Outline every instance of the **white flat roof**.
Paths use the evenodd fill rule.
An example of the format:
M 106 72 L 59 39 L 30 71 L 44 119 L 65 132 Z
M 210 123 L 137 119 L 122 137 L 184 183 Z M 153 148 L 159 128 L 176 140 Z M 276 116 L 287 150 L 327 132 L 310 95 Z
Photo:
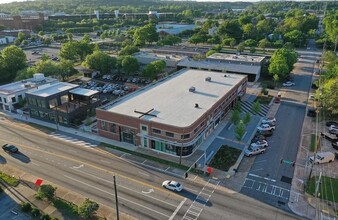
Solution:
M 69 83 L 63 82 L 60 82 L 53 84 L 47 87 L 43 87 L 33 91 L 27 92 L 27 94 L 31 94 L 42 97 L 48 97 L 55 94 L 68 90 L 78 87 L 80 86 L 78 85 L 73 84 Z
M 42 78 L 31 78 L 7 84 L 0 86 L 0 94 L 8 95 L 11 94 L 19 92 L 24 92 L 33 88 L 40 86 L 44 84 L 53 83 L 59 80 L 52 78 L 48 77 L 44 77 Z
M 164 124 L 180 127 L 186 127 L 193 123 L 205 113 L 221 98 L 227 93 L 246 76 L 238 74 L 227 74 L 226 78 L 223 73 L 199 70 L 184 69 L 154 84 L 148 86 L 103 107 L 102 109 L 119 114 L 126 115 L 138 118 L 143 114 L 133 112 L 136 111 L 143 112 L 147 112 L 152 109 L 149 113 L 158 117 L 144 115 L 142 119 Z M 196 92 L 189 92 L 190 87 L 196 87 Z M 211 77 L 211 83 L 205 80 L 206 77 Z M 195 104 L 199 104 L 199 108 L 195 108 Z
M 254 74 L 256 75 L 260 73 L 261 67 L 262 66 L 257 65 L 241 64 L 237 63 L 233 63 L 219 62 L 215 60 L 200 60 L 196 61 L 192 59 L 188 58 L 182 60 L 178 62 L 178 66 L 206 69 L 223 71 L 225 70 L 229 72 L 233 72 L 247 74 Z
M 98 91 L 94 90 L 87 89 L 81 88 L 76 88 L 72 90 L 70 90 L 70 93 L 79 95 L 84 96 L 85 96 L 89 97 L 98 93 Z
M 209 56 L 208 55 L 208 59 L 214 59 L 228 61 L 235 61 L 242 62 L 240 61 L 247 62 L 255 62 L 253 63 L 261 62 L 265 57 L 258 56 L 242 55 L 231 54 L 221 53 L 215 53 Z

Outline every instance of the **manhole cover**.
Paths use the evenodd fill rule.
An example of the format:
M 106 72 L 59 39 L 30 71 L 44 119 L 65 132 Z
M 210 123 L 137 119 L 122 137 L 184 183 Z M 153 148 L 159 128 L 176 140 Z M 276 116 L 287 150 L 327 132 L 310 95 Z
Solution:
M 281 179 L 281 181 L 286 183 L 291 184 L 292 182 L 292 178 L 284 176 L 282 176 Z

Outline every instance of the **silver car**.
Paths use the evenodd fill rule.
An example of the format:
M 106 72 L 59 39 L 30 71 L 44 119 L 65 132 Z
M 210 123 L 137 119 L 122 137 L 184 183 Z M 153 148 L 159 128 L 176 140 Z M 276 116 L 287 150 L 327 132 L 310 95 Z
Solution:
M 266 148 L 255 147 L 251 147 L 251 145 L 249 148 L 244 151 L 245 156 L 251 157 L 251 156 L 259 154 L 263 154 L 265 152 Z

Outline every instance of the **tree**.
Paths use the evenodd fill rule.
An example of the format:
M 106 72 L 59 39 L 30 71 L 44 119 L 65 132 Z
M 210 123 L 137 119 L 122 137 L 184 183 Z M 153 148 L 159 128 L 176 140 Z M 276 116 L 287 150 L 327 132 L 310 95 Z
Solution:
M 47 198 L 48 200 L 52 200 L 55 196 L 55 192 L 57 188 L 58 187 L 52 187 L 54 186 L 48 184 L 46 185 L 42 185 L 40 186 L 37 194 L 39 194 L 37 195 L 43 198 Z
M 135 53 L 140 51 L 138 47 L 130 45 L 128 45 L 126 46 L 119 51 L 119 54 L 120 56 L 131 55 Z
M 84 218 L 88 218 L 92 217 L 99 208 L 99 204 L 93 201 L 92 201 L 88 198 L 86 198 L 84 202 L 78 207 L 78 212 L 80 216 Z
M 50 59 L 49 55 L 47 53 L 43 53 L 40 59 L 42 61 L 46 61 Z
M 44 37 L 44 44 L 46 45 L 50 45 L 51 43 L 51 39 L 46 37 L 45 39 Z
M 257 33 L 256 29 L 254 25 L 250 23 L 251 24 L 245 24 L 243 27 L 243 29 L 244 39 L 256 38 L 255 37 Z
M 78 72 L 76 71 L 78 70 L 74 69 L 74 63 L 70 60 L 66 60 L 62 59 L 60 63 L 56 63 L 57 66 L 59 70 L 58 71 L 59 75 L 62 77 L 62 81 L 65 81 L 66 78 Z
M 251 116 L 249 112 L 246 112 L 245 117 L 244 115 L 243 123 L 246 125 L 248 125 L 251 120 Z
M 253 46 L 251 47 L 250 48 L 250 53 L 255 53 L 256 52 L 256 48 Z
M 6 47 L 2 50 L 2 51 L 0 55 L 0 73 L 1 71 L 0 78 L 0 82 L 5 82 L 13 80 L 16 76 L 17 71 L 26 67 L 26 56 L 22 49 L 17 47 L 13 45 L 10 46 Z
M 263 49 L 264 52 L 266 47 L 270 47 L 271 45 L 271 43 L 265 38 L 261 40 L 260 39 L 258 46 L 259 47 Z
M 298 45 L 298 47 L 301 47 L 301 42 L 305 43 L 304 35 L 301 31 L 297 30 L 292 30 L 294 31 L 287 32 L 284 36 L 285 41 L 293 43 L 294 45 Z
M 276 86 L 279 80 L 279 78 L 278 74 L 275 74 L 274 73 L 273 78 L 275 85 Z
M 207 57 L 215 53 L 217 53 L 217 51 L 213 50 L 209 50 L 206 54 Z
M 259 101 L 257 101 L 259 100 L 255 101 L 252 107 L 252 109 L 255 115 L 257 115 L 261 110 L 261 106 Z
M 245 46 L 249 47 L 253 47 L 257 46 L 257 41 L 256 41 L 252 39 L 249 39 L 245 41 L 244 44 Z
M 233 47 L 236 43 L 236 39 L 234 38 L 224 38 L 222 42 L 222 45 L 229 46 L 232 48 L 233 48 Z
M 277 57 L 273 59 L 271 59 L 269 67 L 269 73 L 274 76 L 275 75 L 276 75 L 281 78 L 285 78 L 289 73 L 289 68 L 284 57 Z
M 234 125 L 237 125 L 239 123 L 240 119 L 240 112 L 238 110 L 234 110 L 232 113 L 230 120 Z
M 137 45 L 144 45 L 147 43 L 157 42 L 159 38 L 158 34 L 154 25 L 152 24 L 148 24 L 144 26 L 136 29 L 133 36 L 134 44 Z
M 0 31 L 7 29 L 6 28 L 6 26 L 2 25 L 0 25 Z
M 188 41 L 189 43 L 196 44 L 205 42 L 203 38 L 200 34 L 195 34 L 189 38 Z
M 25 41 L 25 36 L 23 32 L 19 32 L 18 34 L 18 38 L 17 38 L 21 43 L 24 39 Z
M 243 42 L 242 42 L 238 44 L 237 49 L 238 52 L 243 52 L 245 48 L 245 46 Z
M 116 67 L 116 58 L 109 56 L 107 53 L 99 51 L 96 51 L 92 54 L 87 56 L 84 62 L 84 64 L 86 67 L 100 71 L 100 73 L 105 74 L 109 73 L 108 72 Z
M 244 124 L 242 120 L 240 120 L 238 124 L 235 128 L 235 136 L 236 140 L 240 143 L 246 131 L 245 125 Z
M 239 40 L 243 37 L 242 36 L 243 33 L 241 27 L 239 23 L 236 19 L 232 19 L 234 20 L 227 20 L 223 23 L 220 26 L 218 30 L 218 34 L 221 36 L 227 36 L 233 38 L 237 39 L 235 40 Z
M 75 44 L 71 41 L 68 42 L 63 44 L 62 45 L 60 51 L 60 57 L 67 60 L 73 60 L 73 61 L 79 58 L 79 56 L 77 52 L 77 48 Z
M 337 103 L 338 97 L 338 77 L 336 77 L 331 79 L 330 79 L 325 82 L 322 88 L 322 93 L 320 97 L 322 101 L 323 105 L 327 111 L 327 112 L 333 116 L 337 116 L 338 114 L 338 101 Z M 338 71 L 338 67 L 336 70 Z
M 122 67 L 127 75 L 132 74 L 130 73 L 135 72 L 139 70 L 139 64 L 137 59 L 136 58 L 129 55 L 123 58 L 122 63 L 121 62 Z

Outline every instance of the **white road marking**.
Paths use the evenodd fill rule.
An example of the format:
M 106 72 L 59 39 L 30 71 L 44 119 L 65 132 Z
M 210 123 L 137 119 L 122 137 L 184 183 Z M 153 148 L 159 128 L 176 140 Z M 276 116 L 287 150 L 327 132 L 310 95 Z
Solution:
M 37 166 L 41 166 L 40 165 L 34 162 L 30 162 L 33 164 Z
M 257 169 L 249 171 L 252 172 L 263 170 L 263 168 L 259 168 Z
M 269 178 L 260 176 L 255 174 L 250 173 L 247 175 L 251 176 L 264 179 L 269 181 L 276 182 L 276 180 L 274 179 Z
M 110 164 L 111 162 L 104 160 L 100 160 L 100 161 L 105 163 Z
M 138 172 L 139 174 L 149 177 L 149 174 L 142 172 Z
M 169 218 L 170 216 L 167 215 L 163 213 L 157 211 L 151 208 L 149 208 L 140 204 L 127 199 L 120 196 L 118 196 L 120 200 L 121 199 L 136 205 L 148 210 L 164 216 Z M 81 183 L 89 187 L 91 187 L 95 189 L 108 194 L 112 196 L 115 196 L 115 194 L 104 190 L 97 187 L 91 185 L 84 182 L 71 177 L 66 175 L 64 175 L 65 177 L 77 182 Z
M 71 167 L 74 169 L 78 169 L 83 167 L 85 165 L 82 164 L 76 167 L 76 166 Z
M 176 205 L 172 204 L 156 198 L 148 195 L 143 194 L 139 192 L 124 186 L 120 185 L 118 186 L 121 188 L 123 188 L 136 193 L 141 195 L 146 196 L 155 200 L 157 200 L 161 202 L 171 206 L 176 207 Z M 94 175 L 77 169 L 74 169 L 75 171 L 88 175 L 106 182 L 110 184 L 114 184 L 113 182 L 100 177 Z
M 150 188 L 152 189 L 149 189 L 149 191 L 142 191 L 142 193 L 147 194 L 151 194 L 149 193 L 154 192 L 154 189 Z

